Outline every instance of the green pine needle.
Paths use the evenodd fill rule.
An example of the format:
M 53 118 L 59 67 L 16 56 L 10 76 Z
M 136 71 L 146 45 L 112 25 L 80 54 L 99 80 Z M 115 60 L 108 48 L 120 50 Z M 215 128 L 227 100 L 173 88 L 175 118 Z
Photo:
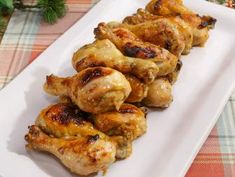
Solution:
M 44 20 L 49 23 L 52 24 L 57 22 L 58 18 L 61 18 L 66 14 L 67 8 L 64 0 L 39 0 L 38 5 L 41 9 L 42 8 Z
M 2 16 L 6 16 L 12 13 L 13 9 L 13 1 L 11 0 L 0 0 L 0 15 Z
M 62 1 L 59 1 L 56 3 L 52 5 L 52 7 L 56 13 L 59 18 L 61 18 L 65 16 L 67 10 L 67 6 L 66 8 L 64 0 L 60 0 Z
M 3 17 L 0 17 L 0 33 L 4 33 L 4 32 L 6 25 L 5 21 L 1 18 Z
M 46 7 L 48 8 L 43 9 L 43 18 L 45 22 L 52 24 L 56 23 L 58 19 L 58 17 L 56 13 L 51 7 Z

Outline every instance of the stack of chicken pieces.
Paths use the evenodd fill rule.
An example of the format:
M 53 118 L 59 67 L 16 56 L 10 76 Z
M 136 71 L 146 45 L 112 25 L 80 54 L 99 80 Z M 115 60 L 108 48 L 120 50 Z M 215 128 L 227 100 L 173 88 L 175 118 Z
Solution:
M 27 148 L 51 153 L 58 157 L 64 165 L 74 173 L 82 175 L 87 175 L 101 171 L 105 171 L 112 163 L 118 159 L 126 159 L 131 153 L 133 140 L 144 134 L 147 128 L 145 111 L 141 107 L 135 106 L 140 104 L 148 107 L 165 108 L 169 106 L 172 101 L 172 86 L 175 82 L 181 68 L 180 56 L 188 54 L 193 46 L 203 46 L 209 37 L 208 33 L 214 26 L 216 20 L 209 16 L 200 16 L 185 7 L 181 0 L 153 0 L 143 9 L 138 9 L 136 13 L 127 17 L 121 22 L 100 23 L 94 31 L 96 40 L 91 44 L 86 45 L 76 51 L 72 59 L 73 68 L 79 73 L 73 76 L 65 78 L 58 77 L 53 75 L 47 76 L 44 86 L 44 90 L 49 94 L 60 97 L 60 103 L 48 107 L 42 110 L 36 120 L 35 125 L 29 126 L 29 131 L 25 138 L 28 143 Z

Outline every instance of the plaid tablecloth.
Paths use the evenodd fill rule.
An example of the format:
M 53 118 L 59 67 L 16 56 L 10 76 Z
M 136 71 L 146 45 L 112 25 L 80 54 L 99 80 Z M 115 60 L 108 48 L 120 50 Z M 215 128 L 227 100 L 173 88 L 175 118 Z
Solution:
M 53 42 L 61 35 L 82 16 L 99 0 L 67 0 L 68 8 L 68 14 L 55 25 L 49 25 L 43 22 L 39 12 L 23 12 L 15 10 L 11 18 L 7 29 L 3 39 L 0 45 L 0 89 L 2 88 L 8 83 L 23 69 L 29 64 Z M 225 108 L 219 120 L 205 143 L 194 161 L 186 176 L 189 177 L 230 177 L 235 176 L 235 93 L 230 99 Z M 234 1 L 230 0 L 211 0 L 213 1 L 230 7 L 234 7 Z

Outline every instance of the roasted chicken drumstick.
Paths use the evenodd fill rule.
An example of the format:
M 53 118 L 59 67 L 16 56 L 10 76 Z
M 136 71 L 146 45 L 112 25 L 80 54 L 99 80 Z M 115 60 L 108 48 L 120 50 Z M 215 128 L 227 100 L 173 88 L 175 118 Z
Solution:
M 100 114 L 92 115 L 92 118 L 94 122 L 94 126 L 99 130 L 110 136 L 121 136 L 126 137 L 128 140 L 132 141 L 146 132 L 147 126 L 146 122 L 145 113 L 139 108 L 133 105 L 124 103 L 120 108 L 118 111 L 112 111 Z
M 58 77 L 53 75 L 48 76 L 45 84 L 44 85 L 44 90 L 48 93 L 52 95 L 59 96 L 69 96 L 74 103 L 82 110 L 87 112 L 96 114 L 98 113 L 105 112 L 111 110 L 118 110 L 123 102 L 124 102 L 131 92 L 131 88 L 129 83 L 123 74 L 115 70 L 110 68 L 100 67 L 95 67 L 93 68 L 88 68 L 71 77 L 63 78 Z
M 45 134 L 39 127 L 34 125 L 29 127 L 29 131 L 25 138 L 28 144 L 26 145 L 27 149 L 31 149 L 48 152 L 54 155 L 72 172 L 81 175 L 87 175 L 101 171 L 105 171 L 115 160 L 116 148 L 115 144 L 111 141 L 105 140 L 99 137 L 99 135 L 82 137 L 72 137 L 56 138 L 50 135 Z
M 80 110 L 77 106 L 73 105 L 69 100 L 67 103 L 60 103 L 53 105 L 49 106 L 41 111 L 35 123 L 44 133 L 50 134 L 58 138 L 64 138 L 72 136 L 80 137 L 95 136 L 99 136 L 99 138 L 104 140 L 111 141 L 116 145 L 116 158 L 121 159 L 127 158 L 131 154 L 132 150 L 132 141 L 126 138 L 125 134 L 109 137 L 100 131 L 99 131 L 87 120 L 91 120 L 90 115 Z M 135 116 L 138 116 L 137 112 Z M 115 111 L 112 112 L 115 114 Z
M 98 40 L 91 44 L 86 45 L 78 50 L 74 55 L 72 60 L 73 66 L 77 71 L 80 71 L 89 67 L 100 66 L 104 66 L 116 69 L 124 74 L 132 74 L 146 83 L 152 83 L 155 78 L 156 77 L 159 70 L 157 65 L 154 62 L 150 61 L 143 60 L 143 59 L 127 57 L 122 54 L 115 46 L 110 40 L 106 39 L 104 40 Z
M 122 27 L 126 28 L 136 35 L 136 36 L 142 40 L 142 41 L 151 43 L 157 45 L 170 51 L 170 52 L 178 57 L 180 57 L 185 48 L 185 36 L 180 31 L 181 29 L 178 24 L 167 18 L 159 18 L 159 19 L 152 21 L 148 21 L 134 25 L 128 24 L 124 24 L 117 22 L 112 22 L 108 23 L 109 26 L 113 28 Z
M 149 21 L 154 21 L 162 18 L 162 19 L 166 18 L 170 20 L 171 22 L 177 26 L 180 33 L 183 38 L 185 46 L 183 52 L 181 53 L 185 55 L 189 53 L 191 48 L 192 48 L 193 42 L 193 32 L 192 27 L 179 16 L 172 16 L 166 17 L 154 15 L 147 11 L 143 9 L 138 9 L 136 14 L 134 14 L 131 16 L 126 17 L 123 21 L 123 23 L 134 25 L 135 25 Z
M 178 59 L 178 58 L 165 49 L 159 46 L 154 45 L 150 43 L 141 41 L 136 35 L 129 30 L 123 27 L 120 27 L 112 28 L 108 25 L 104 23 L 100 23 L 96 29 L 94 31 L 96 38 L 101 40 L 104 39 L 108 39 L 113 42 L 120 51 L 126 56 L 137 58 L 148 59 L 149 61 L 153 61 L 159 68 L 158 76 L 163 76 L 172 72 L 173 72 L 176 66 Z
M 211 29 L 214 28 L 216 21 L 217 20 L 212 17 L 208 16 L 202 16 L 202 17 L 185 7 L 182 0 L 151 0 L 149 4 L 146 6 L 146 10 L 153 14 L 163 16 L 178 16 L 190 25 L 192 29 L 193 35 L 193 46 L 204 46 L 204 45 L 207 40 L 209 36 L 208 32 L 210 28 Z

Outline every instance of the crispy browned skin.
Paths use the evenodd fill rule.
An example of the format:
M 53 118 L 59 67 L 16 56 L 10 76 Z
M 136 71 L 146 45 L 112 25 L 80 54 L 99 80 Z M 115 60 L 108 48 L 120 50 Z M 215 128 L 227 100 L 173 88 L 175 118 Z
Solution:
M 181 34 L 183 37 L 185 45 L 185 47 L 182 54 L 187 54 L 189 53 L 191 48 L 192 48 L 193 39 L 193 35 L 191 26 L 183 20 L 178 16 L 169 16 L 171 17 L 167 17 L 171 22 L 178 26 L 178 29 Z M 165 18 L 166 17 L 154 15 L 147 11 L 143 9 L 138 9 L 136 14 L 134 14 L 131 16 L 126 17 L 123 21 L 123 23 L 134 25 L 146 22 L 147 21 L 153 21 L 161 18 Z
M 98 136 L 102 139 L 107 140 L 109 139 L 106 135 L 101 132 L 96 130 L 91 123 L 86 120 L 89 115 L 89 114 L 82 111 L 76 106 L 71 103 L 56 103 L 58 104 L 51 105 L 41 111 L 36 120 L 35 123 L 41 130 L 48 134 L 51 134 L 56 137 L 59 138 L 70 136 L 82 137 L 100 135 Z
M 170 103 L 171 103 L 173 99 L 172 92 L 172 86 L 170 82 L 165 78 L 158 78 L 160 79 L 156 79 L 153 83 L 149 85 L 148 95 L 147 96 L 143 101 L 146 106 L 151 107 L 164 108 L 168 107 Z
M 141 102 L 147 95 L 148 90 L 148 86 L 140 80 L 134 76 L 132 75 L 125 75 L 126 78 L 130 84 L 132 90 L 129 96 L 126 100 L 126 102 L 131 103 Z
M 126 56 L 137 58 L 148 59 L 151 61 L 155 62 L 155 63 L 159 68 L 158 76 L 163 76 L 174 71 L 174 69 L 178 60 L 178 58 L 165 49 L 159 46 L 146 42 L 141 41 L 136 35 L 129 30 L 125 28 L 121 27 L 112 28 L 106 24 L 104 23 L 100 23 L 96 29 L 94 31 L 95 34 L 97 39 L 108 39 L 113 42 L 122 53 Z
M 112 68 L 117 70 L 125 74 L 132 74 L 146 83 L 151 83 L 155 78 L 156 77 L 159 70 L 156 64 L 152 61 L 148 61 L 138 58 L 127 57 L 122 54 L 110 40 L 106 39 L 104 40 L 98 40 L 79 49 L 74 55 L 72 60 L 73 66 L 77 71 L 80 71 L 89 67 L 100 66 L 104 66 Z
M 112 111 L 100 114 L 94 115 L 91 117 L 93 118 L 95 127 L 99 130 L 105 133 L 110 136 L 122 136 L 127 138 L 127 139 L 132 141 L 146 132 L 147 124 L 146 125 L 145 113 L 139 108 L 133 105 L 124 103 L 120 108 L 119 111 Z
M 145 42 L 149 42 L 159 46 L 168 50 L 173 54 L 179 57 L 182 53 L 185 47 L 184 36 L 180 33 L 180 29 L 179 26 L 170 19 L 166 18 L 160 18 L 153 21 L 148 21 L 134 25 L 128 24 L 122 24 L 115 22 L 107 23 L 111 27 L 120 27 L 120 26 L 128 29 L 132 32 L 138 37 Z
M 110 68 L 98 67 L 95 67 L 86 69 L 71 77 L 63 78 L 57 77 L 53 75 L 48 76 L 45 84 L 44 85 L 44 90 L 48 93 L 52 95 L 59 96 L 69 96 L 74 103 L 82 110 L 87 112 L 96 114 L 98 113 L 105 112 L 111 110 L 118 110 L 121 105 L 126 99 L 129 95 L 131 91 L 130 85 L 123 74 L 115 70 Z
M 78 137 L 97 136 L 101 139 L 105 141 L 111 141 L 115 143 L 117 152 L 116 153 L 116 158 L 121 159 L 127 158 L 131 154 L 132 150 L 132 142 L 127 139 L 121 136 L 116 136 L 108 137 L 103 133 L 94 128 L 94 127 L 91 123 L 87 121 L 90 115 L 82 111 L 76 106 L 72 104 L 69 100 L 67 103 L 60 103 L 53 105 L 49 106 L 41 111 L 35 123 L 40 129 L 48 134 L 55 136 L 56 138 L 60 138 L 74 136 Z
M 181 0 L 152 0 L 147 4 L 146 9 L 150 12 L 159 15 L 174 15 L 181 14 L 192 13 L 192 11 L 191 11 L 183 5 L 183 1 Z
M 203 46 L 209 37 L 208 32 L 210 28 L 211 30 L 214 26 L 216 21 L 213 17 L 207 16 L 200 17 L 199 15 L 190 10 L 184 6 L 182 0 L 151 0 L 151 2 L 146 6 L 146 10 L 153 14 L 157 15 L 166 16 L 172 15 L 175 16 L 179 16 L 192 27 L 193 35 L 193 46 Z
M 93 136 L 77 137 L 73 137 L 75 136 L 60 138 L 56 138 L 50 135 L 50 136 L 46 134 L 38 127 L 34 125 L 29 127 L 29 131 L 25 138 L 28 143 L 26 146 L 29 149 L 33 149 L 39 151 L 43 151 L 48 152 L 56 156 L 70 171 L 80 175 L 87 175 L 101 171 L 105 171 L 115 160 L 116 148 L 115 144 L 110 141 L 105 140 L 101 138 L 97 135 Z

